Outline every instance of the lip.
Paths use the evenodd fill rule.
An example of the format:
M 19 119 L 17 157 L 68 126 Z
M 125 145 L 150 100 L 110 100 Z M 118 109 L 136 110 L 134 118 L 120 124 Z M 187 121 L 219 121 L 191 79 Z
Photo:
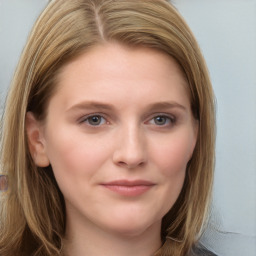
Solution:
M 145 180 L 116 180 L 109 182 L 100 184 L 100 185 L 109 190 L 120 195 L 125 196 L 132 197 L 141 195 L 145 193 L 149 190 L 154 186 L 157 185 L 153 183 Z

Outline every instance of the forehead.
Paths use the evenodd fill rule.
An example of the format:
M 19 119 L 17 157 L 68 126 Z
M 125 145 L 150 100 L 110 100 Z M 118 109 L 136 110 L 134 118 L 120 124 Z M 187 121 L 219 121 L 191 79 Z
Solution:
M 184 75 L 179 66 L 174 59 L 167 54 L 160 51 L 144 47 L 129 47 L 114 43 L 108 44 L 98 45 L 85 52 L 64 66 L 59 74 L 58 79 L 56 94 L 67 94 L 67 101 L 73 97 L 78 99 L 95 94 L 99 97 L 105 95 L 111 98 L 126 95 L 132 97 L 138 96 L 157 97 L 164 97 L 166 93 L 163 89 L 171 93 L 179 88 L 181 96 L 188 96 L 188 86 Z M 111 90 L 115 90 L 115 94 L 109 95 Z

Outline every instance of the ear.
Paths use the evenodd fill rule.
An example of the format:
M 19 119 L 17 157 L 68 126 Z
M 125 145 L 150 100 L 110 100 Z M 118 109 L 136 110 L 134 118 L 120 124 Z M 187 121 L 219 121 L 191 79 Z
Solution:
M 46 153 L 45 143 L 43 133 L 43 128 L 41 123 L 37 120 L 36 119 L 32 112 L 28 112 L 26 115 L 26 131 L 28 140 L 29 150 L 33 160 L 36 165 L 40 167 L 45 167 L 49 166 L 50 163 L 48 157 Z

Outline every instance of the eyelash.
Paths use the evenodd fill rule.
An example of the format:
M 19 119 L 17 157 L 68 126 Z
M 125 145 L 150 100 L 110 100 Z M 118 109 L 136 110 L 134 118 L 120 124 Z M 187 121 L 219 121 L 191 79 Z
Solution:
M 103 118 L 105 120 L 105 124 L 107 124 L 110 122 L 107 122 L 106 118 L 101 114 L 95 113 L 97 114 L 93 114 L 83 117 L 83 119 L 80 119 L 82 120 L 78 122 L 81 123 L 87 123 L 88 126 L 97 127 L 101 126 L 102 125 L 101 123 L 96 125 L 90 124 L 90 119 L 95 118 L 95 117 L 100 119 L 102 121 Z
M 167 127 L 175 125 L 176 121 L 176 117 L 165 114 L 155 114 L 148 122 L 147 120 L 146 124 L 155 125 L 161 127 Z M 101 114 L 96 113 L 84 117 L 78 122 L 81 123 L 85 123 L 89 126 L 94 127 L 99 127 L 105 124 L 109 124 L 109 123 L 105 117 Z M 98 118 L 100 122 L 97 124 L 91 124 L 90 121 L 93 118 Z M 156 119 L 159 118 L 165 119 L 165 122 L 162 124 L 156 124 Z M 104 122 L 102 125 L 102 121 Z M 153 121 L 154 123 L 151 122 Z
M 176 122 L 176 118 L 173 116 L 172 116 L 165 114 L 159 114 L 155 115 L 153 118 L 152 117 L 149 121 L 150 124 L 153 120 L 154 124 L 152 124 L 160 127 L 166 127 L 173 126 Z M 158 118 L 165 119 L 165 122 L 162 124 L 156 124 L 156 119 Z

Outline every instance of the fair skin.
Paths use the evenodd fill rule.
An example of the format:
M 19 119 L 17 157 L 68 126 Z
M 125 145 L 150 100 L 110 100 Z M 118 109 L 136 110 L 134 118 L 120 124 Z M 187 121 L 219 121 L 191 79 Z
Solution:
M 151 256 L 161 245 L 160 232 L 162 218 L 174 204 L 182 188 L 187 164 L 191 157 L 196 143 L 197 133 L 197 124 L 192 115 L 186 82 L 178 66 L 172 58 L 155 50 L 144 48 L 130 48 L 113 43 L 96 46 L 66 65 L 60 73 L 56 92 L 50 100 L 46 120 L 38 122 L 31 113 L 27 113 L 27 131 L 31 154 L 36 164 L 42 167 L 51 164 L 58 184 L 65 198 L 66 210 L 66 254 L 74 256 L 88 255 L 101 256 L 126 256 L 130 255 Z

